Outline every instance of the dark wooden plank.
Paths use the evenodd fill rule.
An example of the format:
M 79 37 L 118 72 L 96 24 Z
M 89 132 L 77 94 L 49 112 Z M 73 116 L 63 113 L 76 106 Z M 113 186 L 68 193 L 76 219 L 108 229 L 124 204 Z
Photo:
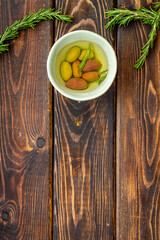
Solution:
M 51 43 L 51 24 L 48 22 L 44 22 L 37 25 L 33 31 L 32 29 L 21 32 L 20 37 L 14 41 L 12 43 L 9 53 L 5 53 L 0 56 L 0 152 L 0 239 L 16 240 L 17 239 L 49 239 L 50 226 L 49 205 L 49 186 L 50 142 L 50 126 L 49 122 L 50 94 L 50 85 L 47 77 L 46 66 L 47 57 Z M 39 0 L 33 1 L 16 1 L 10 0 L 6 1 L 0 0 L 0 32 L 2 33 L 8 25 L 11 25 L 15 20 L 23 18 L 26 14 L 37 11 L 43 7 L 50 8 L 50 1 Z
M 55 240 L 74 240 L 83 239 L 102 240 L 114 238 L 114 146 L 114 84 L 111 88 L 104 96 L 92 101 L 82 102 L 72 101 L 62 96 L 55 91 L 54 106 L 55 113 L 54 118 L 55 133 L 54 158 L 54 222 L 53 235 Z M 57 22 L 55 32 L 55 38 L 57 39 L 64 34 L 73 30 L 84 29 L 99 33 L 107 39 L 113 44 L 113 37 L 111 32 L 106 32 L 104 26 L 106 22 L 104 12 L 107 9 L 112 8 L 114 2 L 105 0 L 81 1 L 76 0 L 64 1 L 56 1 L 56 8 L 62 7 L 63 13 L 74 15 L 74 23 L 71 25 L 64 25 Z
M 147 40 L 147 36 L 150 30 L 150 28 L 139 23 L 134 23 L 127 27 L 118 29 L 118 46 L 117 44 L 118 54 L 117 111 L 117 199 L 117 239 L 123 240 L 128 239 L 141 240 L 160 239 L 160 177 L 160 154 L 159 150 L 160 142 L 160 133 L 159 129 L 160 113 L 159 103 L 160 99 L 160 60 L 159 56 L 160 46 L 159 44 L 160 38 L 159 34 L 155 47 L 149 56 L 144 67 L 139 71 L 133 69 L 136 60 L 140 55 L 141 48 Z M 142 5 L 146 6 L 152 1 L 127 1 L 123 0 L 118 2 L 120 6 L 133 8 L 135 4 L 138 6 Z

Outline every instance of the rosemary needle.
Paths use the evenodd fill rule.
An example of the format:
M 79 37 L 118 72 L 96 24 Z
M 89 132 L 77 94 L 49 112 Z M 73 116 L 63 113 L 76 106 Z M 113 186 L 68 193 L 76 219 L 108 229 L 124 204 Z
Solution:
M 3 35 L 0 35 L 0 53 L 4 52 L 9 50 L 9 43 L 5 41 L 7 41 L 11 40 L 19 36 L 19 32 L 22 30 L 30 28 L 34 28 L 35 25 L 40 21 L 49 19 L 51 20 L 55 19 L 63 21 L 65 23 L 71 23 L 73 18 L 73 16 L 65 15 L 61 15 L 61 9 L 55 11 L 54 9 L 41 9 L 36 13 L 31 13 L 28 15 L 22 20 L 15 21 L 11 26 L 6 29 Z

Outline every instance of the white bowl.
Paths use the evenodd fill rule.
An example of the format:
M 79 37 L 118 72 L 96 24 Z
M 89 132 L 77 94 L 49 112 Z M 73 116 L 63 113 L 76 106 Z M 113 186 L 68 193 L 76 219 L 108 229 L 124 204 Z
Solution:
M 93 32 L 84 30 L 78 30 L 73 32 L 68 33 L 58 39 L 51 49 L 47 61 L 47 70 L 48 76 L 52 85 L 63 95 L 71 99 L 79 101 L 84 101 L 94 99 L 100 96 L 106 92 L 112 84 L 115 78 L 117 70 L 117 62 L 116 55 L 114 50 L 107 40 L 101 36 Z M 102 83 L 98 85 L 99 84 L 95 82 L 92 87 L 88 87 L 87 89 L 83 90 L 75 90 L 65 87 L 65 83 L 62 79 L 60 75 L 60 69 L 59 71 L 61 61 L 64 61 L 59 58 L 65 58 L 65 55 L 68 50 L 67 46 L 71 44 L 79 42 L 84 42 L 82 41 L 86 41 L 98 47 L 98 51 L 100 51 L 99 59 L 102 63 L 103 68 L 103 64 L 102 60 L 104 59 L 108 62 L 107 66 L 108 70 L 108 74 Z M 107 69 L 101 69 L 102 71 Z

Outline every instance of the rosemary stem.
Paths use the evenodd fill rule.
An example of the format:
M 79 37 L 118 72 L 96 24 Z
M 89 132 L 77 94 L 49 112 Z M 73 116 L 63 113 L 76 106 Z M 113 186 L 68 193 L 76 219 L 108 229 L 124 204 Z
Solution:
M 160 27 L 160 2 L 156 2 L 158 3 L 153 3 L 154 7 L 151 7 L 148 9 L 144 7 L 134 9 L 136 10 L 122 9 L 118 9 L 110 10 L 106 11 L 107 19 L 109 19 L 109 22 L 105 25 L 106 29 L 114 29 L 115 25 L 124 26 L 128 26 L 128 25 L 132 20 L 136 21 L 137 20 L 141 20 L 143 24 L 147 24 L 151 26 L 151 30 L 149 34 L 149 38 L 146 44 L 142 47 L 141 54 L 140 58 L 136 61 L 135 67 L 136 69 L 140 69 L 143 65 L 149 53 L 150 48 L 153 48 L 155 39 L 156 39 L 157 35 L 157 31 Z
M 54 9 L 41 9 L 36 13 L 30 13 L 28 16 L 27 14 L 23 20 L 15 21 L 11 26 L 6 29 L 3 35 L 0 35 L 0 53 L 5 52 L 3 51 L 8 51 L 9 43 L 7 43 L 5 42 L 13 39 L 19 36 L 19 32 L 22 30 L 30 28 L 34 28 L 35 25 L 40 21 L 49 19 L 51 20 L 56 19 L 64 22 L 65 23 L 71 23 L 73 18 L 72 16 L 66 15 L 61 15 L 61 11 L 60 9 L 55 11 Z

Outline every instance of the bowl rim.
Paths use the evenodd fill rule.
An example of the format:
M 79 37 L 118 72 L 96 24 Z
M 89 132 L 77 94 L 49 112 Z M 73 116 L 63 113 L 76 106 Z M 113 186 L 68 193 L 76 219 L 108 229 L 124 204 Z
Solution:
M 111 44 L 103 37 L 100 35 L 94 32 L 87 30 L 75 30 L 71 32 L 65 34 L 56 41 L 51 48 L 48 56 L 47 63 L 47 73 L 50 81 L 54 88 L 64 96 L 70 99 L 78 101 L 86 101 L 98 98 L 99 97 L 105 93 L 111 86 L 116 76 L 117 70 L 117 59 L 115 51 Z M 89 34 L 97 37 L 102 40 L 101 41 L 105 42 L 107 47 L 111 49 L 112 55 L 114 59 L 114 70 L 111 81 L 110 82 L 107 87 L 96 93 L 92 94 L 91 95 L 91 91 L 88 95 L 86 93 L 85 96 L 78 94 L 77 95 L 73 97 L 69 92 L 64 91 L 58 86 L 51 73 L 50 66 L 51 59 L 55 49 L 56 49 L 57 45 L 61 45 L 59 44 L 64 41 L 65 38 L 79 34 L 80 33 Z M 97 45 L 98 43 L 101 48 L 101 46 L 98 42 Z M 72 42 L 71 40 L 70 44 Z M 59 52 L 61 50 L 60 48 Z M 74 43 L 74 40 L 73 41 Z

